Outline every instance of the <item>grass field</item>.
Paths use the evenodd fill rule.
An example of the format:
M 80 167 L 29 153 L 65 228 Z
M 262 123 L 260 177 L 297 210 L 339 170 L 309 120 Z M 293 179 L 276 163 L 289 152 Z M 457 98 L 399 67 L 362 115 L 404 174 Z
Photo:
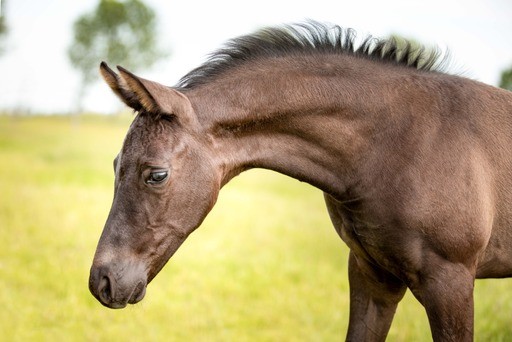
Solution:
M 0 340 L 5 341 L 339 341 L 345 337 L 348 320 L 347 250 L 330 225 L 321 192 L 307 185 L 268 171 L 251 171 L 237 178 L 222 190 L 217 205 L 201 227 L 193 234 L 150 285 L 143 303 L 116 311 L 102 307 L 89 293 L 87 287 L 90 263 L 111 203 L 113 182 L 112 161 L 121 145 L 131 117 L 83 116 L 78 124 L 65 117 L 41 117 L 19 118 L 0 117 Z M 476 309 L 476 341 L 512 341 L 512 280 L 487 280 L 478 282 L 475 295 Z M 427 318 L 422 308 L 409 293 L 399 307 L 388 341 L 431 341 Z

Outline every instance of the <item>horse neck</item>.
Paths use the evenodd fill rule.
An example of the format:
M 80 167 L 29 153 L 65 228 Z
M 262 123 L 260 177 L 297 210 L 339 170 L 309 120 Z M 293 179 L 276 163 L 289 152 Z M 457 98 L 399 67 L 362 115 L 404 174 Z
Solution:
M 383 121 L 374 117 L 383 113 L 382 107 L 385 100 L 381 95 L 384 86 L 378 82 L 385 79 L 369 61 L 363 78 L 360 73 L 361 68 L 350 61 L 343 61 L 344 69 L 338 69 L 328 60 L 300 64 L 296 61 L 288 63 L 284 61 L 271 61 L 265 65 L 266 71 L 261 64 L 253 66 L 250 70 L 239 71 L 200 87 L 187 93 L 204 128 L 203 134 L 211 138 L 216 151 L 215 156 L 224 171 L 223 184 L 242 171 L 252 168 L 270 169 L 309 183 L 333 195 L 342 195 L 354 180 L 358 162 L 368 148 L 369 137 Z

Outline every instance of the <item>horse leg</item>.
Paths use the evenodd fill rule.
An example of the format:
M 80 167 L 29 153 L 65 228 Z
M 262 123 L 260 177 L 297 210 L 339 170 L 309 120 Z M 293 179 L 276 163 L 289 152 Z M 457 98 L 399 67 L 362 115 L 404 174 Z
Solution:
M 406 285 L 397 278 L 385 271 L 371 264 L 362 258 L 358 258 L 352 251 L 349 257 L 350 308 L 350 314 L 349 325 L 347 335 L 347 341 L 384 341 L 387 335 L 396 310 L 397 305 L 404 295 L 406 290 Z
M 474 312 L 473 303 L 474 272 L 471 272 L 465 265 L 446 262 L 431 268 L 431 272 L 420 272 L 420 274 L 410 286 L 411 291 L 421 303 L 425 307 L 431 328 L 433 341 L 473 341 L 473 333 Z

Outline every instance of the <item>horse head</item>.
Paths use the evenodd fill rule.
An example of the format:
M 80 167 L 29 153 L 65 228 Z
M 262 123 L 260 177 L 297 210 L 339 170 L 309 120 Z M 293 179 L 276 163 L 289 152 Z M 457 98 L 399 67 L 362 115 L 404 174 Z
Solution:
M 114 161 L 115 187 L 113 203 L 96 251 L 90 273 L 89 286 L 91 293 L 104 305 L 111 308 L 121 308 L 139 301 L 144 297 L 146 287 L 190 233 L 199 226 L 216 201 L 221 185 L 221 174 L 219 168 L 215 166 L 214 155 L 207 138 L 200 134 L 199 123 L 189 99 L 182 93 L 157 83 L 140 78 L 120 67 L 118 75 L 102 62 L 100 69 L 102 75 L 112 90 L 126 104 L 138 112 L 126 136 L 121 150 Z

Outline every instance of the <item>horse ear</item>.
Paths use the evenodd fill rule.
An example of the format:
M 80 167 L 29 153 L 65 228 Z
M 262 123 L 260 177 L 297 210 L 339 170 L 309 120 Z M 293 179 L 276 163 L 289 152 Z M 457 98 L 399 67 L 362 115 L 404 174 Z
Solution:
M 146 112 L 158 115 L 175 115 L 182 124 L 196 124 L 197 120 L 191 104 L 188 98 L 182 93 L 172 88 L 168 87 L 156 82 L 150 81 L 135 75 L 122 67 L 118 66 L 120 77 L 126 84 L 128 89 L 133 93 L 138 101 Z
M 100 67 L 100 73 L 104 79 L 107 84 L 118 97 L 128 106 L 137 111 L 139 111 L 142 107 L 141 103 L 138 100 L 134 92 L 129 89 L 126 85 L 123 79 L 122 79 L 111 69 L 108 66 L 105 62 L 101 62 Z

